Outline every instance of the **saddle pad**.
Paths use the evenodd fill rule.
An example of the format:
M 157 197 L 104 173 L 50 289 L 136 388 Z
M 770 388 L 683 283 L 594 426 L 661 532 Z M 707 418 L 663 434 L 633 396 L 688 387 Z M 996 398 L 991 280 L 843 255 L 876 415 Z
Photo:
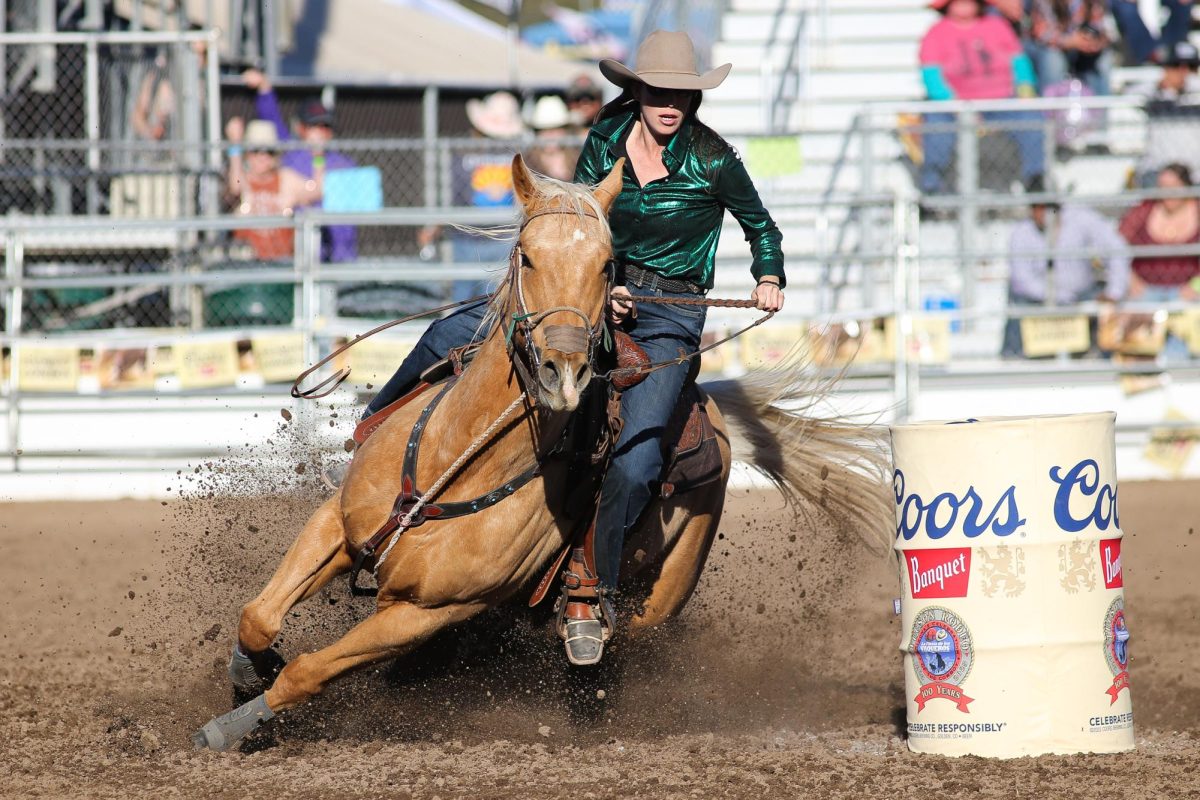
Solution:
M 678 493 L 692 490 L 719 479 L 724 469 L 717 438 L 705 405 L 707 397 L 695 383 L 688 383 L 685 388 L 668 424 L 663 440 L 664 456 L 664 470 L 660 485 L 660 495 L 666 498 Z

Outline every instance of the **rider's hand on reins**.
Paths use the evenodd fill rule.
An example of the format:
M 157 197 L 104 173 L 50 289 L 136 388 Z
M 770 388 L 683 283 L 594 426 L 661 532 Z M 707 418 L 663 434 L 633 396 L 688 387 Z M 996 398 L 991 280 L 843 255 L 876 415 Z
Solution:
M 783 309 L 784 301 L 783 291 L 779 286 L 777 280 L 768 277 L 760 280 L 749 298 L 754 302 L 757 309 L 772 312 L 777 312 Z
M 615 325 L 619 325 L 628 319 L 637 319 L 636 303 L 632 300 L 632 296 L 626 287 L 619 286 L 612 290 L 612 296 L 609 303 L 609 321 Z M 622 299 L 627 297 L 631 299 L 626 300 Z

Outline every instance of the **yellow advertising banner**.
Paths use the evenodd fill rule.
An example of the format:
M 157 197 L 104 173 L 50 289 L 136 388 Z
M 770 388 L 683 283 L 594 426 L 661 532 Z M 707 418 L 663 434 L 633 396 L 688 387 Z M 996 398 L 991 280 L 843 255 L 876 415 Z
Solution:
M 251 340 L 251 349 L 257 369 L 267 383 L 290 382 L 304 369 L 304 340 L 302 334 L 296 334 L 256 337 Z
M 925 317 L 912 319 L 913 327 L 912 333 L 906 343 L 905 350 L 909 362 L 932 364 L 948 363 L 950 359 L 951 320 L 946 317 Z M 890 354 L 895 352 L 896 319 L 890 316 L 884 322 L 884 346 L 882 352 Z
M 724 371 L 729 362 L 729 347 L 723 345 L 703 353 L 700 358 L 701 363 L 700 370 L 705 373 L 720 373 Z M 708 346 L 719 339 L 729 335 L 730 330 L 722 326 L 721 330 L 703 333 L 701 340 L 701 346 Z
M 154 375 L 151 368 L 152 357 L 148 348 L 106 348 L 98 351 L 95 360 L 97 367 L 97 377 L 100 388 L 106 390 L 120 390 L 149 389 L 154 387 Z
M 888 342 L 882 318 L 877 319 L 853 320 L 810 329 L 810 339 L 813 349 L 813 362 L 817 364 L 842 366 L 850 363 L 867 364 L 891 361 L 895 354 L 887 349 Z
M 1183 472 L 1194 451 L 1197 441 L 1200 436 L 1200 429 L 1181 427 L 1164 427 L 1152 429 L 1150 439 L 1143 453 L 1145 459 L 1165 469 L 1174 477 L 1179 477 Z M 1165 416 L 1165 421 L 1174 423 L 1191 421 L 1184 413 L 1175 408 L 1170 408 Z
M 750 330 L 740 337 L 740 359 L 743 367 L 748 370 L 776 367 L 789 357 L 804 353 L 807 349 L 807 331 L 803 326 L 766 323 Z
M 182 388 L 203 388 L 232 385 L 236 383 L 239 372 L 239 365 L 236 341 L 231 340 L 215 341 L 177 342 L 173 348 L 175 360 L 175 370 Z
M 73 392 L 78 389 L 80 351 L 77 347 L 39 346 L 21 346 L 18 351 L 18 386 L 20 390 L 34 392 L 52 392 L 56 391 Z
M 412 343 L 373 338 L 360 342 L 341 355 L 336 361 L 336 368 L 351 367 L 351 372 L 347 380 L 356 385 L 378 388 L 391 377 L 412 348 Z
M 1091 344 L 1088 317 L 1080 315 L 1056 317 L 1025 317 L 1020 320 L 1020 332 L 1025 356 L 1030 358 L 1050 356 L 1062 353 L 1080 353 L 1087 352 Z
M 1180 326 L 1182 333 L 1180 337 L 1188 344 L 1189 350 L 1192 355 L 1200 355 L 1200 310 L 1188 310 L 1181 315 L 1182 321 Z

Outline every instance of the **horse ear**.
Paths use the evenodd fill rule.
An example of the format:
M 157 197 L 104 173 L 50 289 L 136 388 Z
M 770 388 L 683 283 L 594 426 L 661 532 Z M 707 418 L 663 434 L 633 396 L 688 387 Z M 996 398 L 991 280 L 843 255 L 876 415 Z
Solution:
M 622 189 L 623 169 L 626 159 L 622 157 L 617 159 L 611 171 L 605 179 L 595 186 L 593 192 L 603 211 L 607 214 L 613 202 Z
M 536 194 L 534 180 L 523 159 L 522 155 L 518 153 L 514 157 L 512 164 L 512 177 L 515 196 L 522 207 L 527 209 L 532 199 Z

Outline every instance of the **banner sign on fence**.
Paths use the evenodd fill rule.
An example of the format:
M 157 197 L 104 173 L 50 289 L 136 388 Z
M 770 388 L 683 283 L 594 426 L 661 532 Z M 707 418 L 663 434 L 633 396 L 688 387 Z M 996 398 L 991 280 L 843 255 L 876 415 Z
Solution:
M 232 340 L 219 341 L 179 342 L 174 345 L 175 371 L 182 388 L 203 388 L 234 385 L 237 381 L 239 366 L 236 342 Z
M 412 343 L 387 340 L 368 339 L 359 343 L 341 355 L 336 361 L 337 368 L 350 367 L 351 371 L 347 382 L 361 386 L 370 384 L 375 388 L 381 387 L 394 373 L 404 358 L 412 348 Z
M 290 382 L 304 369 L 304 339 L 301 333 L 283 335 L 256 337 L 251 340 L 251 349 L 257 369 L 267 383 Z
M 74 392 L 78 389 L 80 351 L 77 347 L 32 346 L 19 347 L 18 386 L 21 391 L 42 392 Z
M 104 348 L 96 352 L 93 362 L 96 366 L 96 376 L 99 388 L 103 390 L 121 390 L 152 389 L 154 385 L 154 375 L 151 369 L 151 353 L 153 348 Z
M 1089 351 L 1091 340 L 1087 316 L 1076 315 L 1057 317 L 1025 317 L 1020 320 L 1020 330 L 1024 354 L 1030 358 L 1056 355 L 1060 353 L 1082 353 Z
M 750 330 L 740 338 L 740 360 L 743 367 L 749 370 L 776 366 L 791 355 L 805 352 L 807 348 L 807 330 L 799 325 L 787 325 L 779 324 L 761 326 Z

